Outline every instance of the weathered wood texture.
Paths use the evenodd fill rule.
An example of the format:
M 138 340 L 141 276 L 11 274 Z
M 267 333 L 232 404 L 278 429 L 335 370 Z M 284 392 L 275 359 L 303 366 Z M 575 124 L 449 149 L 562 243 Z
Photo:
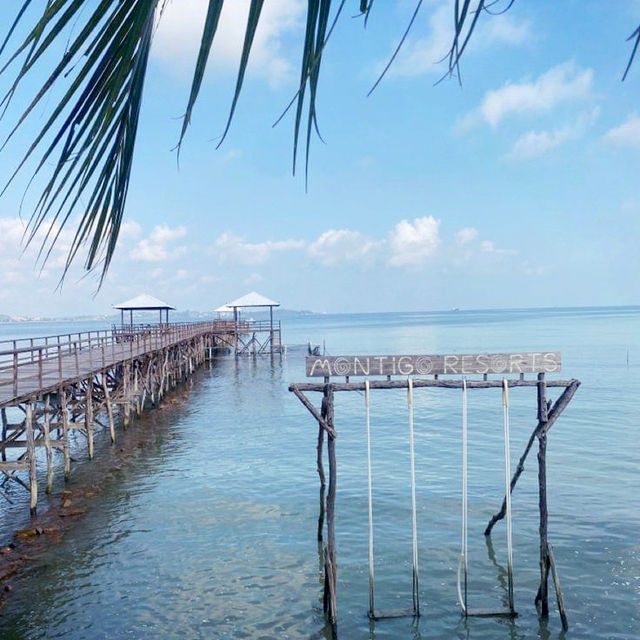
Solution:
M 561 356 L 559 352 L 530 352 L 525 353 L 412 355 L 340 356 L 310 356 L 306 358 L 306 375 L 310 377 L 317 376 L 357 376 L 382 375 L 479 374 L 502 374 L 525 373 L 557 373 L 561 371 Z
M 98 341 L 94 334 L 75 334 L 85 347 L 69 351 L 68 343 L 35 345 L 28 356 L 24 354 L 29 348 L 16 345 L 16 351 L 8 358 L 9 368 L 3 364 L 3 352 L 0 351 L 0 397 L 2 429 L 0 469 L 3 485 L 0 496 L 12 501 L 7 483 L 17 485 L 29 491 L 31 513 L 35 514 L 38 498 L 36 449 L 40 447 L 45 449 L 47 493 L 53 489 L 54 453 L 62 452 L 64 479 L 69 479 L 71 464 L 69 441 L 71 432 L 80 433 L 86 440 L 89 459 L 95 454 L 94 434 L 98 427 L 108 428 L 111 442 L 116 440 L 116 414 L 127 424 L 131 419 L 131 408 L 140 414 L 150 400 L 155 406 L 171 386 L 175 386 L 190 376 L 213 352 L 219 343 L 220 331 L 230 331 L 219 323 L 196 323 L 192 325 L 165 326 L 154 334 L 147 328 L 139 338 L 131 335 L 123 342 L 113 342 L 106 350 L 104 336 Z M 11 410 L 12 420 L 21 415 L 19 422 L 9 422 L 7 410 Z M 27 472 L 27 482 L 20 476 Z
M 468 390 L 479 389 L 502 388 L 503 380 L 477 380 L 447 379 L 430 379 L 414 378 L 412 382 L 414 389 L 421 388 L 437 388 L 462 389 L 465 384 Z M 408 389 L 408 380 L 404 378 L 395 380 L 369 380 L 369 386 L 371 390 L 384 389 Z M 354 391 L 364 391 L 366 382 L 359 382 L 331 383 L 333 392 Z M 323 392 L 325 385 L 317 383 L 297 383 L 289 385 L 289 391 L 314 392 Z M 508 379 L 509 388 L 522 387 L 535 387 L 539 384 L 536 380 L 518 379 Z M 578 381 L 572 379 L 566 380 L 547 380 L 547 387 L 568 388 Z
M 0 406 L 11 406 L 78 381 L 104 370 L 119 366 L 128 361 L 204 336 L 230 336 L 233 329 L 228 322 L 203 322 L 165 325 L 154 330 L 148 329 L 123 341 L 120 335 L 107 332 L 90 332 L 31 339 L 29 340 L 48 341 L 38 346 L 20 346 L 24 341 L 0 341 Z

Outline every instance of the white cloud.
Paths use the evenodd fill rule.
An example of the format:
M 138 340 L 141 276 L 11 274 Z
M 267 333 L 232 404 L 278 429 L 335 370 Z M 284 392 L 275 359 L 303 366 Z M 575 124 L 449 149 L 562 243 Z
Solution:
M 165 244 L 173 240 L 181 238 L 187 234 L 185 226 L 180 226 L 172 228 L 165 224 L 154 226 L 150 236 L 151 242 L 159 244 Z
M 2 241 L 2 250 L 0 254 L 0 280 L 6 289 L 37 279 L 46 280 L 51 277 L 51 271 L 44 270 L 43 266 L 60 270 L 65 267 L 68 253 L 73 235 L 70 230 L 63 229 L 59 235 L 56 243 L 51 250 L 45 263 L 46 252 L 49 250 L 51 241 L 56 235 L 60 229 L 59 225 L 50 225 L 46 223 L 40 227 L 29 244 L 25 244 L 30 235 L 25 235 L 25 231 L 29 232 L 26 221 L 18 217 L 1 217 L 0 222 L 0 237 Z M 43 245 L 51 228 L 43 255 L 38 258 L 38 253 Z M 57 275 L 63 275 L 61 271 Z
M 381 245 L 359 232 L 346 229 L 330 229 L 319 236 L 308 248 L 308 255 L 315 260 L 326 266 L 334 266 L 343 262 L 362 263 L 370 261 L 374 256 L 375 249 Z
M 483 240 L 480 244 L 481 251 L 486 254 L 503 255 L 512 255 L 516 253 L 514 250 L 506 249 L 502 249 L 496 248 L 494 242 L 489 240 Z
M 459 230 L 455 235 L 455 239 L 457 246 L 462 247 L 469 244 L 471 242 L 476 238 L 478 234 L 478 229 L 471 227 L 467 227 Z
M 486 18 L 481 22 L 479 32 L 473 36 L 476 42 L 485 46 L 491 46 L 497 44 L 520 45 L 530 40 L 532 36 L 530 23 L 526 22 L 518 22 L 510 13 L 505 13 Z
M 611 129 L 603 136 L 603 140 L 608 143 L 617 146 L 629 146 L 640 147 L 640 116 L 632 112 L 628 117 L 626 121 L 620 125 Z
M 185 71 L 191 74 L 199 48 L 209 0 L 174 0 L 167 4 L 156 33 L 152 53 L 155 58 L 172 70 L 183 75 Z M 303 0 L 271 0 L 265 2 L 253 43 L 249 69 L 264 78 L 272 85 L 277 85 L 291 73 L 291 64 L 283 54 L 283 39 L 287 34 L 300 28 L 303 11 Z M 209 62 L 210 68 L 222 70 L 236 69 L 240 59 L 249 9 L 249 0 L 235 0 L 224 3 Z
M 541 75 L 535 81 L 516 83 L 508 83 L 499 89 L 488 91 L 479 107 L 464 118 L 462 128 L 468 128 L 479 121 L 483 121 L 494 127 L 510 116 L 524 114 L 536 114 L 548 111 L 563 102 L 588 99 L 591 95 L 593 80 L 593 73 L 592 69 L 580 70 L 572 61 L 554 67 Z
M 173 247 L 167 246 L 175 240 L 184 237 L 188 231 L 182 226 L 172 228 L 165 224 L 161 224 L 154 227 L 148 238 L 141 239 L 129 253 L 129 258 L 134 261 L 153 262 L 164 262 L 172 260 L 184 254 L 187 248 L 183 246 Z
M 142 229 L 141 225 L 134 221 L 130 220 L 122 223 L 120 227 L 119 240 L 134 238 L 138 237 L 142 233 Z
M 283 252 L 302 249 L 305 245 L 304 241 L 290 239 L 278 241 L 266 241 L 258 243 L 253 243 L 245 242 L 243 238 L 235 235 L 229 232 L 226 232 L 216 239 L 213 252 L 223 261 L 228 261 L 245 265 L 258 265 L 267 262 L 274 252 Z
M 589 127 L 593 125 L 601 111 L 597 108 L 589 113 L 581 114 L 575 122 L 560 128 L 550 131 L 530 131 L 520 136 L 515 142 L 509 155 L 512 159 L 523 160 L 540 156 L 552 149 L 570 141 L 577 140 L 583 137 Z
M 409 36 L 390 69 L 390 75 L 410 77 L 430 73 L 443 74 L 446 70 L 446 65 L 443 61 L 451 47 L 454 35 L 453 22 L 453 11 L 451 3 L 447 0 L 446 2 L 438 2 L 439 6 L 428 16 L 428 34 L 419 38 Z M 469 51 L 489 48 L 498 45 L 520 45 L 531 37 L 529 23 L 518 22 L 510 15 L 504 14 L 497 16 L 483 16 L 475 33 L 469 44 Z M 378 72 L 382 71 L 388 61 L 384 60 L 378 64 Z M 416 22 L 413 31 L 415 32 L 418 26 Z
M 389 242 L 391 254 L 389 264 L 400 267 L 404 266 L 415 267 L 423 265 L 433 254 L 441 243 L 439 232 L 440 221 L 432 216 L 426 216 L 410 221 L 402 219 L 389 234 Z

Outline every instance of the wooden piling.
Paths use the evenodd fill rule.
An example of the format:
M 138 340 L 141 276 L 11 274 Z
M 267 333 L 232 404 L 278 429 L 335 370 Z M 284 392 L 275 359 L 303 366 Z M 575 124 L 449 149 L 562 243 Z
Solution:
M 107 374 L 103 372 L 102 377 L 102 382 L 104 394 L 104 398 L 107 412 L 110 435 L 111 442 L 115 443 L 116 439 L 115 432 L 115 427 L 113 413 L 110 396 L 107 378 Z
M 50 434 L 50 428 L 51 424 L 50 419 L 50 396 L 48 393 L 45 397 L 44 406 L 44 412 L 43 431 L 47 465 L 46 486 L 46 493 L 48 494 L 52 492 L 53 488 L 53 455 Z
M 68 401 L 67 390 L 64 388 L 60 390 L 60 408 L 62 424 L 63 451 L 64 465 L 64 476 L 66 481 L 68 481 L 70 476 L 70 460 L 69 437 L 69 428 Z
M 89 459 L 93 459 L 94 455 L 94 425 L 93 402 L 93 381 L 91 377 L 86 381 L 85 394 L 85 429 L 87 438 Z
M 37 507 L 38 494 L 36 460 L 34 431 L 33 416 L 33 406 L 32 402 L 28 402 L 26 406 L 25 426 L 28 462 L 29 464 L 29 480 L 30 502 L 30 512 L 32 516 L 36 515 Z
M 3 407 L 0 412 L 1 416 L 2 424 L 2 443 L 6 442 L 7 438 L 7 431 L 8 423 L 6 413 L 6 408 Z M 6 461 L 6 449 L 3 447 L 2 449 L 1 458 L 3 462 Z
M 127 428 L 130 424 L 131 401 L 130 400 L 130 386 L 131 366 L 129 362 L 128 362 L 123 365 L 122 369 L 123 403 L 123 411 L 124 415 L 123 420 L 123 427 Z

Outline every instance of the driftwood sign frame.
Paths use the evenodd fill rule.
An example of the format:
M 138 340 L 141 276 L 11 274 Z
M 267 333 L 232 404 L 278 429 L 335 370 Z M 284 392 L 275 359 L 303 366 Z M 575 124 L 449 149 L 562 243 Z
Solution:
M 524 469 L 524 464 L 537 439 L 538 443 L 539 530 L 540 540 L 540 582 L 535 599 L 540 615 L 545 618 L 549 615 L 548 580 L 552 574 L 562 626 L 566 631 L 568 624 L 551 545 L 548 540 L 548 519 L 546 465 L 547 434 L 570 402 L 580 385 L 577 379 L 547 379 L 546 374 L 561 372 L 561 354 L 555 351 L 526 353 L 350 356 L 311 356 L 306 358 L 306 372 L 309 377 L 323 376 L 323 381 L 291 384 L 289 389 L 307 409 L 318 423 L 317 452 L 317 470 L 320 481 L 320 508 L 317 532 L 318 539 L 323 545 L 324 583 L 323 609 L 333 630 L 337 631 L 337 576 L 335 518 L 337 471 L 335 411 L 334 407 L 335 393 L 368 390 L 407 389 L 411 378 L 411 388 L 474 389 L 502 388 L 504 379 L 510 388 L 536 388 L 537 422 L 511 478 L 510 489 L 512 493 Z M 485 535 L 489 536 L 497 523 L 506 516 L 506 495 L 501 507 L 486 526 Z M 317 408 L 307 396 L 309 392 L 322 393 L 321 407 Z M 548 388 L 563 390 L 554 403 L 546 397 Z M 324 465 L 324 451 L 326 433 L 329 474 L 328 483 Z M 480 379 L 466 379 L 467 375 L 478 375 Z M 525 378 L 526 374 L 536 374 L 535 378 Z M 323 537 L 326 524 L 326 543 Z M 350 377 L 359 377 L 353 382 Z

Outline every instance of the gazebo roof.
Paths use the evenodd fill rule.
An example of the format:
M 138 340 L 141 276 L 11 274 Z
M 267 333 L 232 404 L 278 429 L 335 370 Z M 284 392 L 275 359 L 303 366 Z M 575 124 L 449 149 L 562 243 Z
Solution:
M 160 300 L 148 294 L 141 294 L 131 299 L 116 305 L 112 308 L 124 310 L 175 310 L 175 308 Z
M 238 307 L 275 307 L 280 306 L 280 303 L 269 299 L 262 295 L 255 292 L 251 292 L 233 301 L 226 303 L 226 306 L 231 308 Z
M 225 303 L 216 309 L 215 309 L 216 314 L 217 313 L 232 313 L 234 309 L 226 304 Z

